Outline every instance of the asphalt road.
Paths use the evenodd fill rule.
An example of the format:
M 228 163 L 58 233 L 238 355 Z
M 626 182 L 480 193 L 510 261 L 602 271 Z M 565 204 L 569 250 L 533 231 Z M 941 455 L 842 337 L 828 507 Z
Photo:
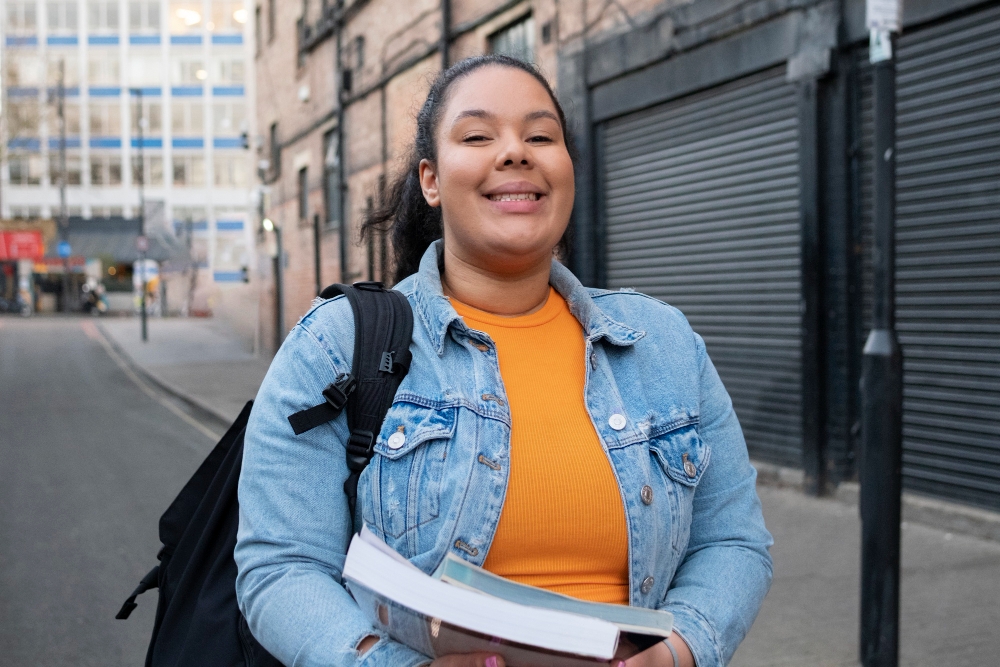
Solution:
M 158 518 L 211 447 L 210 431 L 144 384 L 110 355 L 92 321 L 84 319 L 0 317 L 0 663 L 5 667 L 132 667 L 143 664 L 156 604 L 156 590 L 139 598 L 139 607 L 126 622 L 113 619 L 122 602 L 144 574 L 156 563 Z

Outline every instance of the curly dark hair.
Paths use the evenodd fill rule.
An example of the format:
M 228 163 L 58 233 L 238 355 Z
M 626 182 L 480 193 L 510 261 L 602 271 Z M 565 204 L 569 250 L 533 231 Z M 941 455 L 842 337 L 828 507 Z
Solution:
M 505 55 L 490 54 L 466 58 L 440 73 L 432 84 L 425 101 L 416 118 L 416 134 L 405 168 L 389 185 L 385 199 L 365 216 L 361 229 L 362 241 L 377 231 L 389 234 L 392 245 L 392 257 L 395 268 L 394 282 L 398 282 L 417 271 L 420 259 L 429 245 L 443 235 L 441 209 L 429 206 L 424 198 L 419 179 L 419 163 L 424 159 L 434 162 L 437 156 L 435 138 L 440 119 L 447 102 L 448 92 L 454 82 L 484 67 L 497 66 L 521 70 L 531 75 L 543 86 L 555 106 L 563 132 L 564 141 L 575 166 L 577 155 L 567 126 L 564 112 L 547 80 L 534 65 Z M 558 245 L 561 256 L 565 257 L 569 255 L 570 226 Z

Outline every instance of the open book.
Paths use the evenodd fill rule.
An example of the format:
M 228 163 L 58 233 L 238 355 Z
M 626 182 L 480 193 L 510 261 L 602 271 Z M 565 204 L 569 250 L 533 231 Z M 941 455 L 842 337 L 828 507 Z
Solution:
M 352 539 L 343 573 L 347 587 L 371 622 L 398 641 L 432 658 L 453 653 L 490 652 L 502 655 L 508 667 L 592 667 L 628 657 L 670 635 L 673 617 L 667 612 L 582 601 L 503 579 L 450 555 L 431 577 L 421 571 L 366 529 Z

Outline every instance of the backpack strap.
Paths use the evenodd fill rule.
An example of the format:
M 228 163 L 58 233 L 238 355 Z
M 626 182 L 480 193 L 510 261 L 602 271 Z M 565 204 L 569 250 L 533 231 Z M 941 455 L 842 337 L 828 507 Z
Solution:
M 344 486 L 352 518 L 355 514 L 358 479 L 373 455 L 375 440 L 401 381 L 409 369 L 411 358 L 409 347 L 412 338 L 413 318 L 411 306 L 400 292 L 385 289 L 380 282 L 359 282 L 352 286 L 337 284 L 324 289 L 319 296 L 328 299 L 342 293 L 347 299 L 353 312 L 355 324 L 355 340 L 351 372 L 340 376 L 323 391 L 325 402 L 289 416 L 289 422 L 297 435 L 333 420 L 346 407 L 350 435 L 345 449 L 349 474 Z

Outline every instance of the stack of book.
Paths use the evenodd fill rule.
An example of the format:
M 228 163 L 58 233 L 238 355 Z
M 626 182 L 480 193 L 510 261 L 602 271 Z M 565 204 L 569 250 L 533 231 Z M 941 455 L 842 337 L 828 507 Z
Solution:
M 508 667 L 591 667 L 625 659 L 671 635 L 672 615 L 664 611 L 584 601 L 504 579 L 449 553 L 433 575 L 426 575 L 365 528 L 351 543 L 343 572 L 347 587 L 371 622 L 395 640 L 432 658 L 455 653 L 487 652 L 503 656 Z

